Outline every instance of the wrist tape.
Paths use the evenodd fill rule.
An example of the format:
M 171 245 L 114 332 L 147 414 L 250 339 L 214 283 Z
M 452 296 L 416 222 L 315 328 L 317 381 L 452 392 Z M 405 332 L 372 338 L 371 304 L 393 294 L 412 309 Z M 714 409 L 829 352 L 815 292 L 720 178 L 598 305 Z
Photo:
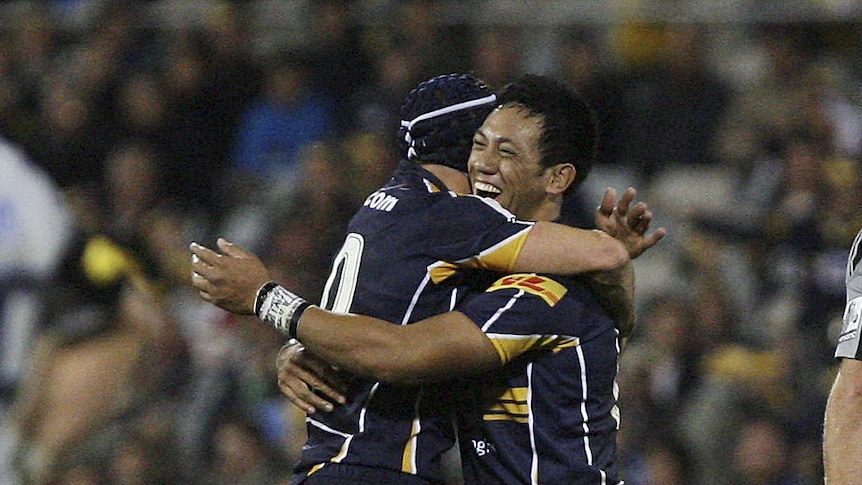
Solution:
M 304 299 L 272 281 L 262 286 L 258 292 L 255 304 L 255 312 L 262 321 L 270 325 L 282 334 L 291 339 L 296 339 L 299 319 L 304 312 L 311 304 Z

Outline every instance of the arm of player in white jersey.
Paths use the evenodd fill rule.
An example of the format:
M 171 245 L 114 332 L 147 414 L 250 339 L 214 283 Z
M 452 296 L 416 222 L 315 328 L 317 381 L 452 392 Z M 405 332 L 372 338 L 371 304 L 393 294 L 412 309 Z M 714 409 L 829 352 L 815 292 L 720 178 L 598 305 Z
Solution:
M 825 412 L 823 453 L 826 483 L 830 485 L 842 485 L 856 483 L 862 472 L 862 462 L 855 458 L 862 450 L 862 388 L 862 361 L 846 358 L 841 361 L 840 367 L 829 396 Z

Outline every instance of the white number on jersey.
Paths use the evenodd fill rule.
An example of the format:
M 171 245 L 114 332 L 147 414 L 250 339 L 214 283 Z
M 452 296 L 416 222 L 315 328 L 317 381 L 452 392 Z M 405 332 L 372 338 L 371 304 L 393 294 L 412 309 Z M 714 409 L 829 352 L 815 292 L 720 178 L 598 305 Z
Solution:
M 356 288 L 362 255 L 364 248 L 364 239 L 361 234 L 349 233 L 346 237 L 345 242 L 333 262 L 332 269 L 325 286 L 320 306 L 324 309 L 343 314 L 350 311 Z M 336 289 L 334 296 L 331 292 L 334 285 Z M 329 296 L 333 296 L 331 304 Z

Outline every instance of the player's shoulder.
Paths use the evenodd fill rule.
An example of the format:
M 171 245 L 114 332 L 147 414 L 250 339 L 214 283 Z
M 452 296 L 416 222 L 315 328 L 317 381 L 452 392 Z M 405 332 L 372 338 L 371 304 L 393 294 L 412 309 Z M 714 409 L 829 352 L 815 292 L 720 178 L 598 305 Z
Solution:
M 526 228 L 535 226 L 536 222 L 519 218 L 495 200 L 490 198 L 467 194 L 460 194 L 448 200 L 439 202 L 432 210 L 446 218 L 449 223 L 471 226 L 475 227 L 477 231 L 493 227 L 507 226 L 519 231 Z

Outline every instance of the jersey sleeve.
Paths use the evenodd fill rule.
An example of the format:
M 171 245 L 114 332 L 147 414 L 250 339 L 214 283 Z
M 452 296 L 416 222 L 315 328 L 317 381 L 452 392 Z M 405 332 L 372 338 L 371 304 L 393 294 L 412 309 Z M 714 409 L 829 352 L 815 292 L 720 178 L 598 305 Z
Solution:
M 439 261 L 429 269 L 433 282 L 439 283 L 458 271 L 466 269 L 478 269 L 504 273 L 511 272 L 518 258 L 527 238 L 536 223 L 518 219 L 492 199 L 467 195 L 455 197 L 447 201 L 444 207 L 437 207 L 434 213 L 436 217 L 440 217 L 433 226 L 439 232 L 431 236 L 427 241 L 435 242 L 427 247 Z
M 841 330 L 835 353 L 835 358 L 850 358 L 862 360 L 862 352 L 860 352 L 860 319 L 862 319 L 862 274 L 859 270 L 862 259 L 862 230 L 857 235 L 850 250 L 848 257 L 845 280 L 846 288 L 846 301 Z
M 499 279 L 483 293 L 465 303 L 459 310 L 476 323 L 495 347 L 502 364 L 506 364 L 524 353 L 535 350 L 557 350 L 578 345 L 582 339 L 571 332 L 577 329 L 568 323 L 578 318 L 581 311 L 574 299 L 563 299 L 570 292 L 566 286 L 548 277 L 534 274 L 512 274 Z

